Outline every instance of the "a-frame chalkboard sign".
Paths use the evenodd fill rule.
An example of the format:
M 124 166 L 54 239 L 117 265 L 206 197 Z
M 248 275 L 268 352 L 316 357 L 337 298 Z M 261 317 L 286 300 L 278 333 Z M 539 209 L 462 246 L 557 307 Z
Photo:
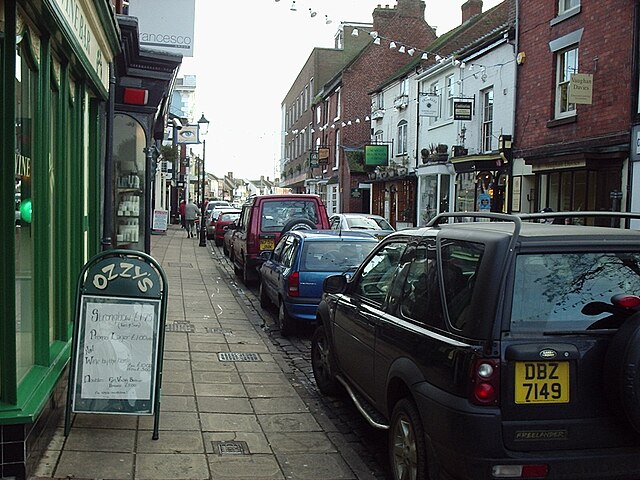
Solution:
M 161 266 L 150 256 L 145 253 L 131 250 L 109 250 L 96 255 L 83 268 L 78 280 L 75 311 L 75 318 L 65 420 L 65 436 L 69 434 L 72 413 L 124 414 L 129 415 L 154 415 L 153 439 L 159 438 L 159 417 L 167 294 L 167 280 Z

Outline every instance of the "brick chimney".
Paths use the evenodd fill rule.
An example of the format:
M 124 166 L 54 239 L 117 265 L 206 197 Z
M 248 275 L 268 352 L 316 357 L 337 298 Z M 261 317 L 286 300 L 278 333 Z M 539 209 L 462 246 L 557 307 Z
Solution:
M 405 17 L 409 17 L 421 19 L 425 19 L 425 8 L 426 6 L 424 1 L 416 0 L 397 0 L 397 10 L 400 16 Z
M 482 0 L 468 0 L 461 6 L 462 14 L 462 23 L 466 22 L 473 17 L 477 15 L 482 13 L 483 4 Z

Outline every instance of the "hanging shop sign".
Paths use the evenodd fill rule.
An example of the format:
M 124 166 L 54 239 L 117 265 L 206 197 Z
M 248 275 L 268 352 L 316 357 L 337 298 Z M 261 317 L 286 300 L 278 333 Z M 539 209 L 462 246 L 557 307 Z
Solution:
M 468 101 L 454 101 L 454 120 L 471 121 L 472 119 L 472 102 Z
M 374 166 L 388 166 L 388 145 L 365 145 L 365 165 Z
M 179 144 L 197 144 L 201 143 L 199 139 L 199 125 L 185 125 L 179 129 L 175 128 L 174 131 L 174 143 Z
M 77 291 L 73 339 L 65 421 L 65 435 L 69 434 L 71 413 L 127 414 L 132 415 L 155 415 L 153 438 L 158 439 L 160 391 L 167 297 L 165 293 L 167 288 L 166 276 L 158 263 L 146 253 L 130 250 L 111 250 L 98 254 L 85 265 L 79 277 Z
M 440 112 L 439 101 L 439 96 L 434 93 L 419 93 L 419 116 L 430 117 L 438 117 Z
M 327 165 L 329 162 L 330 151 L 329 147 L 320 147 L 318 150 L 318 163 L 321 165 Z
M 592 105 L 593 81 L 593 74 L 586 74 L 572 73 L 570 79 L 568 97 L 568 102 L 575 104 L 585 104 Z
M 318 151 L 311 151 L 310 154 L 310 167 L 311 169 L 320 167 L 319 166 L 318 155 Z

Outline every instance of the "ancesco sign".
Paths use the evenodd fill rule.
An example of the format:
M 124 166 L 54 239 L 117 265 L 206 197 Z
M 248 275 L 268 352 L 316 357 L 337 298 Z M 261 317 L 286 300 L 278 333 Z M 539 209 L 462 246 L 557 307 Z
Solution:
M 194 32 L 195 0 L 137 0 L 129 2 L 129 15 L 138 18 L 140 46 L 150 50 L 162 51 L 189 57 L 193 57 Z

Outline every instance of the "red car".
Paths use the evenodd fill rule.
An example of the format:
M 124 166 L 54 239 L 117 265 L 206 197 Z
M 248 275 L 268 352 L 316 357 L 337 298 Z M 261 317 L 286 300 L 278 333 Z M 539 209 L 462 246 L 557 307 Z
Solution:
M 233 210 L 227 210 L 221 211 L 217 218 L 215 223 L 214 240 L 216 246 L 221 246 L 223 242 L 224 236 L 225 233 L 231 223 L 239 218 L 240 214 L 240 210 L 235 209 Z

